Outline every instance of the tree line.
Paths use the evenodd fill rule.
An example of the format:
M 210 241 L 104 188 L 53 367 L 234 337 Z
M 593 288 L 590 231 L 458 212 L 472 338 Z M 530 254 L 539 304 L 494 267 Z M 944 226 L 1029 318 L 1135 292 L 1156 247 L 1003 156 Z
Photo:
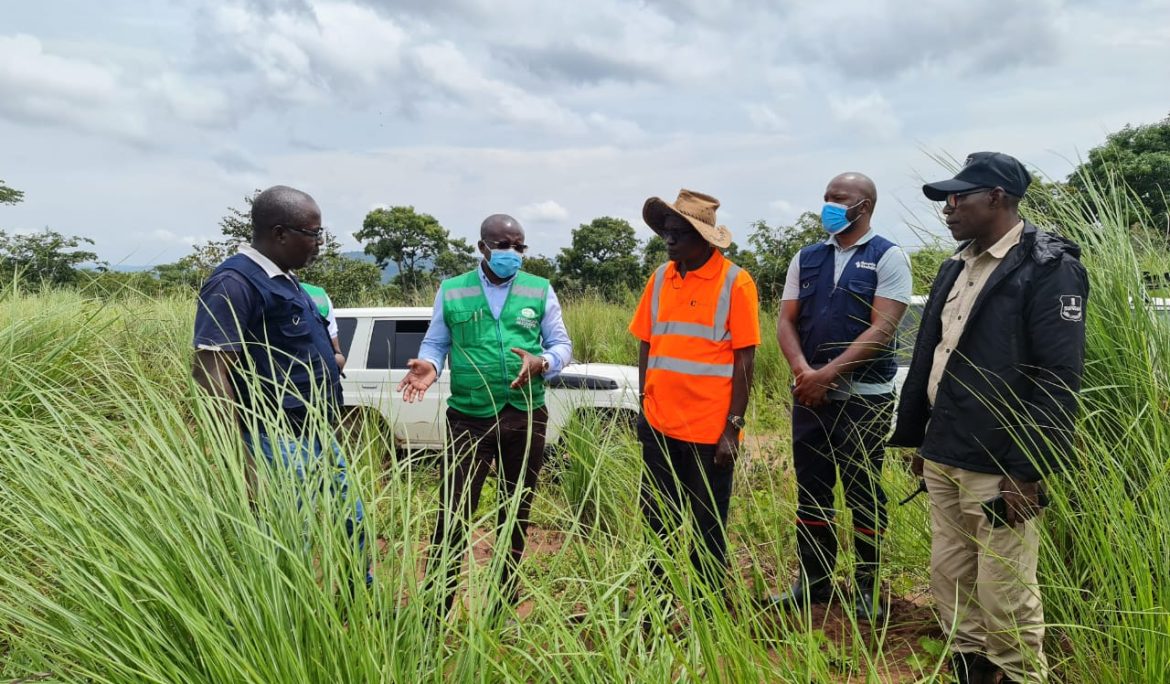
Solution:
M 478 259 L 474 243 L 454 236 L 432 216 L 407 205 L 371 210 L 353 235 L 373 262 L 344 255 L 336 235 L 329 233 L 318 260 L 299 274 L 303 280 L 323 286 L 339 306 L 376 302 L 425 302 L 440 280 L 473 268 Z M 132 290 L 150 294 L 195 290 L 218 264 L 251 236 L 250 207 L 253 193 L 241 208 L 230 208 L 220 222 L 221 237 L 196 246 L 190 255 L 141 273 L 115 273 L 86 246 L 94 244 L 88 237 L 70 236 L 48 229 L 27 235 L 0 231 L 0 280 L 28 289 L 50 286 L 82 287 L 101 294 Z M 1121 181 L 1131 189 L 1145 214 L 1132 216 L 1133 230 L 1147 240 L 1170 246 L 1170 213 L 1166 190 L 1170 185 L 1170 116 L 1154 124 L 1126 127 L 1108 136 L 1064 182 L 1035 182 L 1024 202 L 1040 208 L 1063 193 L 1080 193 L 1090 215 L 1096 205 L 1088 189 L 1109 180 Z M 665 242 L 656 236 L 641 242 L 627 220 L 600 216 L 572 230 L 571 244 L 554 254 L 526 254 L 523 270 L 548 278 L 564 296 L 593 296 L 623 302 L 638 292 L 651 272 L 666 259 Z M 788 264 L 800 248 L 824 238 L 818 215 L 806 211 L 792 225 L 771 225 L 760 219 L 749 226 L 744 244 L 732 243 L 724 255 L 753 274 L 765 302 L 779 300 Z M 917 292 L 926 292 L 941 261 L 949 256 L 952 248 L 937 242 L 909 249 Z M 0 205 L 21 203 L 24 193 L 0 181 Z M 394 277 L 384 284 L 383 271 L 393 265 Z

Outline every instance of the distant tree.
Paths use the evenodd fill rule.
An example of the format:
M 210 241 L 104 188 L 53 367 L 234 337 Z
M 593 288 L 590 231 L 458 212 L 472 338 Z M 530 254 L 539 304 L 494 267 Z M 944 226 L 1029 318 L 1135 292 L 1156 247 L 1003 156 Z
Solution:
M 9 281 L 17 274 L 22 282 L 34 290 L 42 285 L 69 285 L 78 281 L 78 265 L 89 262 L 97 262 L 97 256 L 94 252 L 77 248 L 85 244 L 93 245 L 93 240 L 85 237 L 69 236 L 47 229 L 37 233 L 12 235 L 0 230 L 0 276 Z M 98 261 L 100 267 L 105 265 Z
M 942 245 L 939 241 L 932 244 L 923 246 L 909 252 L 914 294 L 924 295 L 929 293 L 931 287 L 941 265 L 954 253 L 954 248 Z
M 742 249 L 734 240 L 726 249 L 722 250 L 723 256 L 737 265 L 745 269 L 754 274 L 757 269 L 755 254 L 752 250 Z
M 521 268 L 526 272 L 551 280 L 555 279 L 557 275 L 555 263 L 550 259 L 542 255 L 538 255 L 530 257 L 526 257 Z
M 23 191 L 17 190 L 6 185 L 4 181 L 0 179 L 0 204 L 6 204 L 13 205 L 23 201 Z
M 1170 116 L 1156 123 L 1137 126 L 1128 126 L 1107 136 L 1105 143 L 1090 150 L 1087 161 L 1076 168 L 1068 178 L 1069 186 L 1078 191 L 1086 191 L 1090 186 L 1099 188 L 1108 187 L 1109 181 L 1122 182 L 1133 190 L 1148 211 L 1153 224 L 1152 228 L 1170 242 L 1170 209 L 1167 195 L 1170 191 Z M 1093 204 L 1093 193 L 1086 193 L 1084 197 L 1089 206 Z M 1130 224 L 1140 224 L 1139 215 L 1131 218 Z
M 412 206 L 396 206 L 388 209 L 380 208 L 373 210 L 366 215 L 362 229 L 353 235 L 357 240 L 364 243 L 364 251 L 375 258 L 379 267 L 383 268 L 389 263 L 394 263 L 399 271 L 394 281 L 405 293 L 415 290 L 432 288 L 430 272 L 434 267 L 440 254 L 447 250 L 449 243 L 449 234 L 433 216 L 416 212 Z
M 435 278 L 439 280 L 456 276 L 476 268 L 477 262 L 475 247 L 462 238 L 453 238 L 448 240 L 447 249 L 436 256 L 433 273 Z
M 665 263 L 668 259 L 666 243 L 662 237 L 655 233 L 645 244 L 642 253 L 642 272 L 644 278 L 648 278 L 661 264 Z
M 179 262 L 158 265 L 151 269 L 151 273 L 158 279 L 162 288 L 166 290 L 185 290 L 198 289 L 210 272 L 196 267 L 180 258 Z
M 173 263 L 160 265 L 152 269 L 153 274 L 166 286 L 177 288 L 198 288 L 219 264 L 238 250 L 239 245 L 250 242 L 253 232 L 250 213 L 251 206 L 255 198 L 261 191 L 256 189 L 252 194 L 244 197 L 245 208 L 227 207 L 227 213 L 219 222 L 222 238 L 210 240 L 194 245 L 192 252 Z
M 1036 224 L 1059 228 L 1056 224 L 1063 218 L 1068 218 L 1070 208 L 1076 207 L 1080 203 L 1068 201 L 1078 192 L 1069 184 L 1056 181 L 1048 181 L 1034 174 L 1033 181 L 1029 186 L 1021 205 L 1021 213 Z
M 251 195 L 244 197 L 245 208 L 228 207 L 228 214 L 223 217 L 219 223 L 222 235 L 235 243 L 250 242 L 252 238 L 253 228 L 251 217 L 251 208 L 255 199 L 262 191 L 256 188 Z
M 587 224 L 582 224 L 572 232 L 572 245 L 563 249 L 557 257 L 558 289 L 576 293 L 591 291 L 611 299 L 619 298 L 639 287 L 643 279 L 641 265 L 636 254 L 639 244 L 632 226 L 625 220 L 608 217 L 599 217 Z
M 801 248 L 822 240 L 827 237 L 822 228 L 819 215 L 811 212 L 804 212 L 797 220 L 795 225 L 771 227 L 762 219 L 753 224 L 754 232 L 748 237 L 748 243 L 753 247 L 755 267 L 753 275 L 762 299 L 769 301 L 776 301 L 780 299 L 789 265 Z
M 340 249 L 340 244 L 332 234 L 328 234 L 316 260 L 308 266 L 296 272 L 302 281 L 314 284 L 325 289 L 334 305 L 339 307 L 356 305 L 369 293 L 376 291 L 381 287 L 381 270 L 373 263 L 344 256 Z

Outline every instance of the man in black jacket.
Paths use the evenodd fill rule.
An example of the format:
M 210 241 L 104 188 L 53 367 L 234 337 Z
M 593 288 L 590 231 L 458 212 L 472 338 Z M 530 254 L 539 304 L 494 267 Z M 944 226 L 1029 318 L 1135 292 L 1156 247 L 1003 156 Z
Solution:
M 1037 517 L 1043 509 L 1041 479 L 1059 468 L 1072 449 L 1072 433 L 1084 356 L 1084 315 L 1089 283 L 1076 244 L 1041 230 L 1020 218 L 1017 207 L 1031 179 L 1023 164 L 1006 154 L 983 152 L 972 154 L 955 178 L 923 186 L 928 199 L 946 202 L 943 211 L 950 232 L 962 243 L 957 253 L 940 267 L 921 321 L 914 354 L 901 397 L 892 445 L 919 448 L 913 470 L 925 478 L 931 501 L 932 553 L 930 583 L 942 624 L 953 631 L 953 669 L 959 682 L 993 682 L 998 669 L 1005 673 L 1004 682 L 1046 682 L 1047 666 L 1043 651 L 1043 609 L 1036 577 L 1038 546 Z

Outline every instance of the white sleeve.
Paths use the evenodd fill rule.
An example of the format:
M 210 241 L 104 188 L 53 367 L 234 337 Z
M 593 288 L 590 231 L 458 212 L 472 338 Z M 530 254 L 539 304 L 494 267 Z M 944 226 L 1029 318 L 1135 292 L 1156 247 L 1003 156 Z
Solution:
M 339 329 L 334 311 L 334 306 L 328 295 L 326 294 L 326 301 L 329 313 L 327 314 L 328 333 L 331 339 L 337 338 L 339 334 Z
M 910 262 L 908 256 L 902 248 L 895 245 L 887 250 L 877 264 L 877 285 L 874 295 L 880 297 L 908 304 L 910 303 L 913 289 Z
M 800 272 L 799 263 L 800 259 L 799 252 L 792 259 L 788 268 L 784 288 L 782 294 L 782 300 L 795 300 L 799 299 L 800 289 Z

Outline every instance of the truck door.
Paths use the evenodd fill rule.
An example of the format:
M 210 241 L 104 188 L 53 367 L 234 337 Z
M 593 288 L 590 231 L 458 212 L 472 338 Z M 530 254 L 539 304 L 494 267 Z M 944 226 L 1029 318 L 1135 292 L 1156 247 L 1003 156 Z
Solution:
M 408 404 L 395 389 L 408 372 L 407 361 L 416 357 L 430 321 L 423 319 L 375 319 L 371 330 L 364 368 L 346 372 L 353 375 L 363 395 L 372 394 L 365 403 L 378 406 L 393 425 L 395 436 L 405 447 L 442 447 L 446 424 L 442 412 L 449 389 L 449 381 L 445 372 L 428 391 L 423 400 Z

